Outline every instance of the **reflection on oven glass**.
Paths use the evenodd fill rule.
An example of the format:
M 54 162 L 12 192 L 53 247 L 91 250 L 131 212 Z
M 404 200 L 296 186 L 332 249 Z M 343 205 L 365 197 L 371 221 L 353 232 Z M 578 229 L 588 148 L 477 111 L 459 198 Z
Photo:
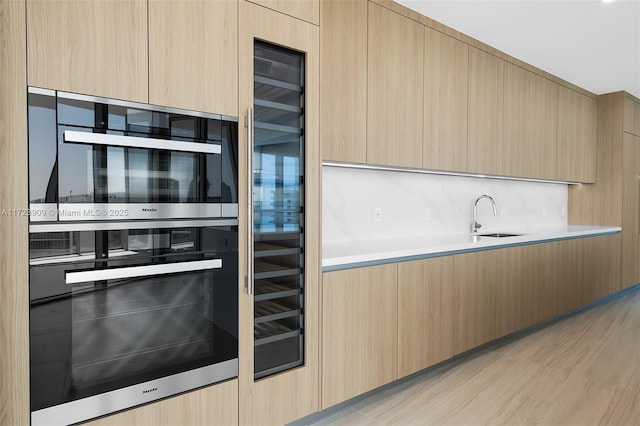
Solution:
M 30 323 L 32 410 L 40 409 L 237 358 L 237 283 L 238 263 L 237 226 L 194 227 L 134 230 L 47 232 L 30 234 Z M 159 273 L 151 275 L 126 277 L 67 284 L 68 273 L 161 265 L 191 263 L 220 259 L 220 268 Z
M 83 292 L 72 300 L 71 386 L 80 389 L 123 378 L 144 371 L 160 369 L 168 365 L 182 364 L 186 361 L 205 357 L 210 353 L 213 342 L 210 332 L 211 322 L 205 315 L 203 278 L 212 279 L 202 272 L 169 278 L 159 277 L 130 280 L 124 285 L 110 287 L 108 291 Z
M 58 178 L 56 165 L 56 125 L 55 98 L 31 93 L 28 95 L 29 103 L 28 113 L 29 119 L 29 163 L 30 167 L 29 182 L 29 195 L 31 203 L 55 203 L 57 199 Z

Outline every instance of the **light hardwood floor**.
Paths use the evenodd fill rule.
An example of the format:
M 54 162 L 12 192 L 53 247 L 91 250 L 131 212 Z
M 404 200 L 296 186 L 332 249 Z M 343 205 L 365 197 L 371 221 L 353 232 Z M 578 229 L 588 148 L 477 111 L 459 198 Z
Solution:
M 316 421 L 313 425 L 485 425 L 640 425 L 640 288 L 632 293 L 560 321 L 519 339 L 497 345 L 392 386 Z

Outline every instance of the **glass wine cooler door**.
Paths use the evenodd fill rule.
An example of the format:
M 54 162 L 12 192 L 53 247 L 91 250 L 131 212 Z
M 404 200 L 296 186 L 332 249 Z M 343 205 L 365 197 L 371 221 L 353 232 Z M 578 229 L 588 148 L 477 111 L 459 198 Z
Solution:
M 304 358 L 304 189 L 304 54 L 257 41 L 254 48 L 253 197 L 254 355 L 255 378 L 260 378 L 303 364 Z

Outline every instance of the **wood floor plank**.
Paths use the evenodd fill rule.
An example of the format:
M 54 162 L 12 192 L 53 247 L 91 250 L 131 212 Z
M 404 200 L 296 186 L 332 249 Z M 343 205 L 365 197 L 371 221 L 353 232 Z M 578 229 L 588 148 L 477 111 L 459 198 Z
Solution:
M 638 366 L 630 375 L 628 384 L 623 391 L 620 399 L 609 419 L 605 424 L 608 425 L 618 425 L 637 424 L 640 418 L 640 369 Z

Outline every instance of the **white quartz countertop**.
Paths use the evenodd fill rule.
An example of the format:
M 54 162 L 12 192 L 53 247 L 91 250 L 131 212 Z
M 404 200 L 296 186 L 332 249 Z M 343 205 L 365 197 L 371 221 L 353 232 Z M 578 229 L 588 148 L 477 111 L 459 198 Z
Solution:
M 517 236 L 497 238 L 493 237 L 475 237 L 470 234 L 448 234 L 373 240 L 353 242 L 329 242 L 323 244 L 323 258 L 322 267 L 324 272 L 388 263 L 449 255 L 514 246 L 540 243 L 568 239 L 611 234 L 622 231 L 620 227 L 587 226 L 581 225 L 569 225 L 562 227 L 531 229 L 520 232 L 516 230 L 500 230 L 504 233 L 522 234 Z

